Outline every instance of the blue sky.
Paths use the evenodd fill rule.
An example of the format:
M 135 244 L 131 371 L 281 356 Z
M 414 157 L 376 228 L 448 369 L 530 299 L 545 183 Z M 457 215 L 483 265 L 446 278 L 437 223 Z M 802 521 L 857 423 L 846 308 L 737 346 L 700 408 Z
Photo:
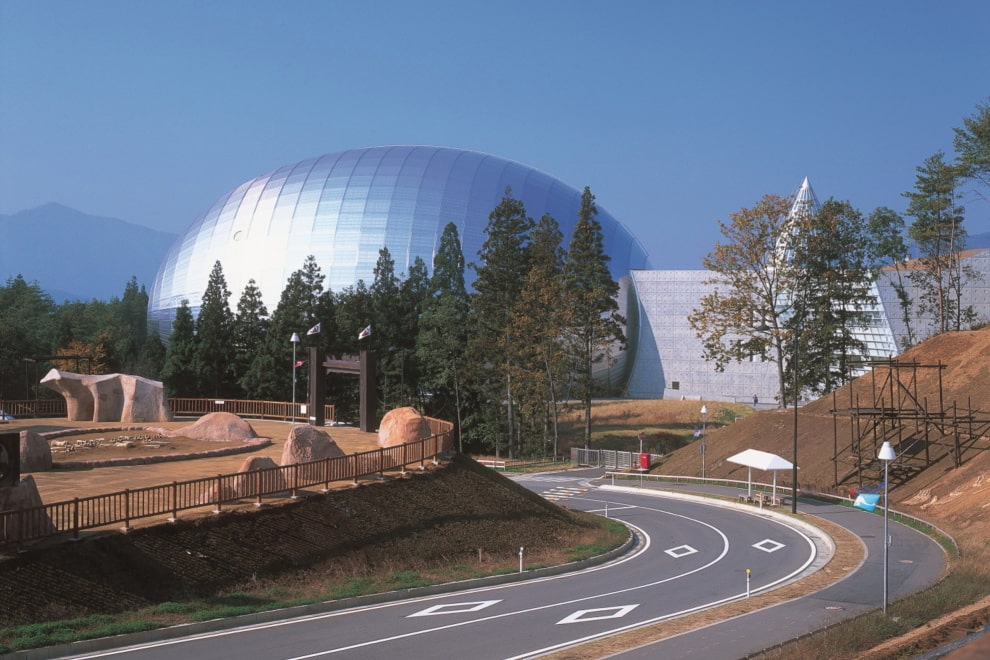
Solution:
M 695 268 L 719 237 L 717 222 L 768 193 L 790 195 L 807 175 L 820 198 L 847 199 L 865 213 L 882 204 L 903 212 L 919 164 L 940 149 L 952 156 L 952 130 L 990 98 L 990 4 L 984 0 L 780 2 L 593 2 L 574 0 L 435 1 L 92 1 L 0 0 L 0 213 L 12 213 L 50 202 L 179 234 L 223 194 L 253 176 L 323 153 L 383 144 L 430 144 L 478 150 L 526 163 L 579 188 L 589 185 L 602 205 L 638 235 L 657 268 Z M 969 233 L 990 232 L 990 201 L 966 200 Z

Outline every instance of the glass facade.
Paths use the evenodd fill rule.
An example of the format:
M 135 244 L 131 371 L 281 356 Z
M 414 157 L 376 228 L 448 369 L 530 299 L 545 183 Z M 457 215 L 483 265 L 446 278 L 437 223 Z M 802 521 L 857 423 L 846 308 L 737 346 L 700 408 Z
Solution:
M 326 278 L 325 286 L 337 292 L 361 279 L 370 284 L 380 248 L 387 247 L 394 259 L 397 274 L 407 273 L 417 255 L 430 267 L 444 227 L 451 222 L 457 225 L 466 262 L 476 261 L 490 213 L 501 200 L 508 186 L 534 220 L 548 212 L 556 219 L 567 242 L 576 224 L 581 192 L 536 169 L 492 155 L 458 149 L 421 146 L 385 146 L 329 154 L 281 168 L 246 182 L 220 198 L 176 241 L 161 266 L 150 291 L 149 322 L 165 338 L 170 333 L 175 311 L 185 298 L 196 314 L 215 261 L 221 262 L 234 306 L 249 279 L 255 280 L 270 311 L 274 309 L 291 273 L 301 268 L 307 255 L 314 255 Z M 599 205 L 599 216 L 612 275 L 619 280 L 633 269 L 649 268 L 647 253 L 629 230 Z M 470 268 L 465 275 L 469 282 L 474 278 Z

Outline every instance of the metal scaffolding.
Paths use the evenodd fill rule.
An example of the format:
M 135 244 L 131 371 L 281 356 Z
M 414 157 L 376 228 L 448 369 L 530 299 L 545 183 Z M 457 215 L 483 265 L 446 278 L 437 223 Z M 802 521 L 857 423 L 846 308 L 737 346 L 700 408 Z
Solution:
M 951 457 L 954 466 L 959 468 L 968 449 L 988 449 L 985 442 L 990 428 L 990 416 L 972 407 L 972 400 L 968 398 L 966 408 L 960 408 L 955 400 L 947 406 L 944 399 L 942 374 L 947 365 L 890 360 L 869 360 L 870 376 L 861 378 L 848 388 L 849 408 L 839 408 L 836 392 L 832 394 L 834 486 L 853 483 L 861 488 L 865 480 L 881 481 L 883 472 L 882 462 L 877 459 L 877 451 L 884 441 L 890 441 L 898 457 L 890 466 L 889 479 L 900 483 L 946 457 Z M 933 370 L 937 373 L 937 401 L 919 395 L 919 374 Z M 849 417 L 849 444 L 840 447 L 838 417 Z M 862 392 L 867 381 L 870 386 L 869 392 Z

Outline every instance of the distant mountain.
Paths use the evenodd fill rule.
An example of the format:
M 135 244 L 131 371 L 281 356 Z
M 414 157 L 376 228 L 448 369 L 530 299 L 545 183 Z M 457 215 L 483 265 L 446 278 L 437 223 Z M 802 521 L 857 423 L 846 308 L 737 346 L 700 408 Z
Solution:
M 154 230 L 117 219 L 94 216 L 54 203 L 9 215 L 0 214 L 0 277 L 3 283 L 19 274 L 29 282 L 36 282 L 58 303 L 75 300 L 106 300 L 121 296 L 128 281 L 133 277 L 149 290 L 164 257 L 178 235 Z
M 966 249 L 990 248 L 990 232 L 985 232 L 985 233 L 970 235 L 966 237 Z

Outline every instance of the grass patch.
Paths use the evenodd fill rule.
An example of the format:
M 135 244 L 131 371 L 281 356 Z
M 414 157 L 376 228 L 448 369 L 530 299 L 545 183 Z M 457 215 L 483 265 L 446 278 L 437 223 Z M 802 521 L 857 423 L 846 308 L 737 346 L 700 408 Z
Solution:
M 0 629 L 0 652 L 16 651 L 71 642 L 145 631 L 162 627 L 162 624 L 153 621 L 133 620 L 126 616 L 101 615 L 87 617 L 65 621 L 43 623 Z

